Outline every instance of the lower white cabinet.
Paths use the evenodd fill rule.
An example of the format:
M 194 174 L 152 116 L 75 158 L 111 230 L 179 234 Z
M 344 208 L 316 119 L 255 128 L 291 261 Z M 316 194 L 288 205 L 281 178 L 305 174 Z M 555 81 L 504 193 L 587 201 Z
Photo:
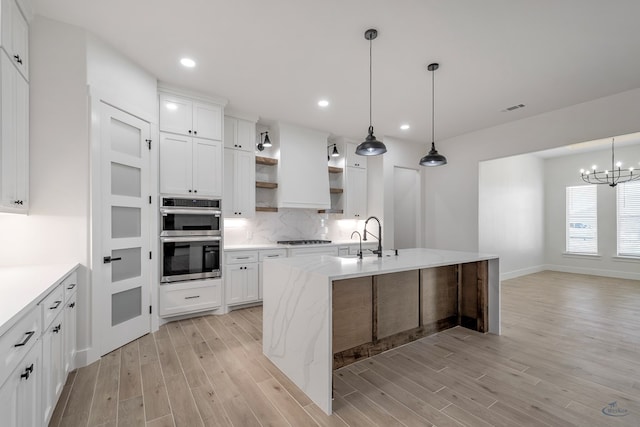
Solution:
M 42 415 L 43 425 L 47 425 L 50 419 L 65 382 L 66 378 L 66 374 L 64 364 L 64 332 L 66 328 L 64 320 L 64 313 L 59 313 L 45 329 L 42 337 L 43 357 L 43 383 L 42 385 L 43 397 Z
M 259 300 L 258 262 L 242 264 L 234 264 L 226 266 L 226 275 L 225 279 L 227 296 L 226 301 L 228 305 L 247 303 L 254 302 Z
M 36 427 L 44 425 L 40 417 L 41 384 L 43 371 L 42 366 L 42 343 L 39 339 L 25 357 L 14 369 L 0 389 L 0 407 L 1 425 L 7 427 Z
M 222 279 L 208 279 L 204 280 L 195 280 L 184 282 L 166 284 L 162 284 L 160 288 L 159 303 L 160 307 L 159 312 L 160 316 L 167 317 L 209 310 L 217 308 L 221 305 L 221 293 Z
M 77 296 L 75 292 L 65 301 L 64 316 L 64 322 L 66 326 L 64 333 L 64 372 L 67 374 L 75 368 L 75 356 L 77 348 L 76 345 L 77 321 L 77 310 L 76 306 Z
M 263 298 L 263 275 L 262 271 L 263 267 L 263 262 L 270 259 L 283 258 L 287 257 L 287 253 L 286 249 L 270 249 L 266 250 L 259 250 L 259 268 L 258 272 L 259 278 L 259 299 L 262 300 Z
M 76 337 L 76 312 L 77 276 L 75 269 L 62 278 L 56 277 L 44 298 L 39 301 L 32 301 L 20 318 L 12 322 L 0 337 L 0 425 L 10 427 L 25 427 L 46 426 L 49 422 L 67 378 L 68 371 L 75 367 Z

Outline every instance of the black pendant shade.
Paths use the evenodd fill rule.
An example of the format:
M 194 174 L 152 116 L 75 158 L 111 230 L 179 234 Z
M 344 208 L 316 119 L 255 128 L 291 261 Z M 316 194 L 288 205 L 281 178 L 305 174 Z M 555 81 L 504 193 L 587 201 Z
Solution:
M 366 156 L 372 156 L 384 154 L 387 150 L 385 144 L 377 140 L 373 133 L 372 118 L 372 103 L 371 99 L 372 89 L 372 40 L 376 38 L 378 34 L 377 30 L 373 29 L 368 29 L 364 35 L 365 39 L 370 41 L 370 83 L 369 92 L 370 98 L 369 103 L 370 121 L 370 125 L 368 129 L 368 134 L 364 142 L 359 144 L 356 149 L 356 154 Z
M 379 155 L 383 154 L 387 151 L 386 147 L 382 142 L 377 140 L 373 133 L 373 128 L 374 127 L 370 126 L 365 141 L 358 145 L 356 149 L 356 154 L 360 155 L 369 156 Z
M 438 166 L 447 164 L 447 159 L 436 151 L 434 142 L 432 142 L 432 147 L 428 154 L 421 158 L 420 165 L 425 166 Z
M 435 147 L 434 116 L 435 105 L 434 82 L 434 73 L 439 67 L 439 63 L 433 63 L 428 65 L 427 69 L 432 73 L 432 121 L 432 143 L 431 148 L 428 154 L 421 158 L 419 164 L 423 166 L 433 167 L 434 166 L 439 166 L 447 164 L 446 157 L 438 153 Z

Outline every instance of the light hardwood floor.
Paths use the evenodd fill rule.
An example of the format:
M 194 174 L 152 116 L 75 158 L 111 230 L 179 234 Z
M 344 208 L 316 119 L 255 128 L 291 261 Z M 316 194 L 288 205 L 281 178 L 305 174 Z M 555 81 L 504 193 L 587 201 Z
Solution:
M 491 426 L 640 426 L 640 282 L 553 272 L 544 272 L 502 282 L 502 336 L 485 335 L 457 327 L 335 371 L 334 378 L 334 415 L 328 417 L 266 359 L 261 352 L 262 309 L 258 308 L 239 310 L 224 316 L 208 316 L 166 324 L 156 333 L 147 335 L 103 357 L 100 361 L 71 373 L 51 422 L 51 426 L 289 426 Z

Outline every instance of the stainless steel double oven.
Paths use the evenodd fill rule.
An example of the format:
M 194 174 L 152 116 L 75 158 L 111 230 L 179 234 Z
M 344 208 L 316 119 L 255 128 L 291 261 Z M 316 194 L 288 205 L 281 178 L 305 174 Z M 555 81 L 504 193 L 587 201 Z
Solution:
M 163 197 L 160 209 L 161 219 L 160 241 L 161 245 L 161 282 L 168 283 L 198 279 L 221 277 L 222 225 L 221 200 Z

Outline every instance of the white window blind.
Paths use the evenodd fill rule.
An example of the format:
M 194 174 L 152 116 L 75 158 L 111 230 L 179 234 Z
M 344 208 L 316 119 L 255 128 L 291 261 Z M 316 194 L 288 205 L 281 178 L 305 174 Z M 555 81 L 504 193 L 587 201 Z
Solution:
M 598 249 L 597 236 L 597 185 L 586 185 L 584 186 L 572 186 L 566 188 L 566 252 L 573 253 L 596 254 Z
M 617 251 L 619 256 L 640 256 L 640 182 L 628 182 L 617 186 Z

